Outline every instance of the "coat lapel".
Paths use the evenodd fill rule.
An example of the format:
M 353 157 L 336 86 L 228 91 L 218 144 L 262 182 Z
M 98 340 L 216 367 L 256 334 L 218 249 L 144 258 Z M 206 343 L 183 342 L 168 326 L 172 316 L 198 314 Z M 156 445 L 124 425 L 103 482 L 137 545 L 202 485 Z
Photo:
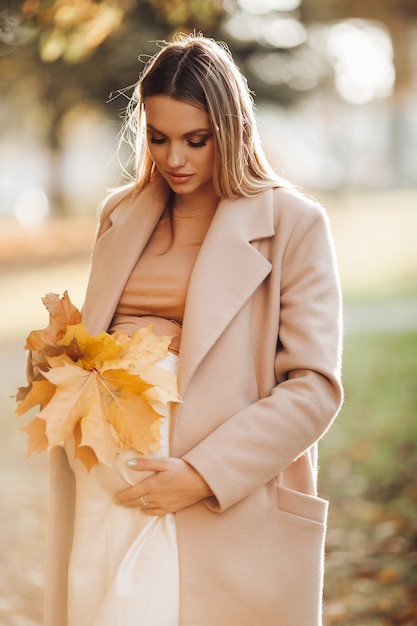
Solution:
M 108 230 L 98 239 L 94 251 L 85 302 L 83 309 L 83 319 L 90 333 L 95 334 L 108 329 L 127 280 L 164 210 L 169 190 L 163 180 L 157 179 L 151 183 L 139 194 L 132 193 L 115 208 L 110 217 L 112 224 Z
M 189 286 L 184 318 L 179 365 L 179 378 L 180 394 L 184 392 L 192 376 L 199 364 L 237 313 L 271 271 L 271 264 L 256 248 L 256 241 L 274 235 L 274 230 L 271 189 L 255 197 L 221 201 L 216 212 L 194 267 Z

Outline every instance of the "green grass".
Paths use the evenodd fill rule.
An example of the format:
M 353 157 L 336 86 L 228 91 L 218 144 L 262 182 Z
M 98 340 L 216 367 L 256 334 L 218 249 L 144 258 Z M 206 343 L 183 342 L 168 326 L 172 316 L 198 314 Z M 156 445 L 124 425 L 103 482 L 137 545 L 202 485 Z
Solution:
M 382 284 L 369 285 L 355 286 L 349 285 L 343 289 L 345 304 L 361 304 L 383 302 L 399 299 L 415 299 L 417 296 L 417 277 L 414 268 L 410 270 L 383 282 Z
M 320 445 L 320 495 L 330 499 L 329 524 L 326 549 L 325 612 L 324 626 L 411 626 L 417 623 L 417 348 L 417 332 L 400 334 L 372 334 L 347 336 L 344 359 L 344 379 L 346 398 L 342 411 Z
M 401 474 L 405 480 L 408 468 L 415 467 L 417 460 L 417 333 L 378 335 L 355 335 L 346 337 L 344 357 L 344 371 L 345 403 L 339 416 L 320 445 L 321 477 L 323 485 L 334 486 L 334 469 L 343 464 L 350 467 L 350 475 L 362 476 L 363 487 L 373 493 L 377 491 L 386 498 Z

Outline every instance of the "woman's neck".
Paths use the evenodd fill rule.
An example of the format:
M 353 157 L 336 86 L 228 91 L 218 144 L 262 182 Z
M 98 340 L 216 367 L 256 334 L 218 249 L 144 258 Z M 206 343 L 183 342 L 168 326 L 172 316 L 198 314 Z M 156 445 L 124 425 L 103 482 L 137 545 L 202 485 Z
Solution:
M 171 201 L 172 201 L 171 206 L 176 209 L 182 212 L 189 210 L 203 210 L 212 208 L 214 210 L 217 206 L 219 202 L 219 197 L 212 192 L 208 191 L 207 193 L 187 194 L 173 194 Z

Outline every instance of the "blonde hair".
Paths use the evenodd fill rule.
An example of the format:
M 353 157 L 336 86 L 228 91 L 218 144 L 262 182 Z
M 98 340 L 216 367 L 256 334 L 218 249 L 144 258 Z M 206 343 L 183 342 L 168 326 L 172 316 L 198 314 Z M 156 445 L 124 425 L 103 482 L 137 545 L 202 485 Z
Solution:
M 250 196 L 272 186 L 283 186 L 283 181 L 271 168 L 262 149 L 255 120 L 253 99 L 246 80 L 235 64 L 227 47 L 200 35 L 182 35 L 164 46 L 146 65 L 135 88 L 133 96 L 127 108 L 125 123 L 122 135 L 133 146 L 135 161 L 135 190 L 141 190 L 155 175 L 155 167 L 151 159 L 147 143 L 145 103 L 150 96 L 165 95 L 195 106 L 206 112 L 211 120 L 215 150 L 213 185 L 215 193 L 220 197 Z

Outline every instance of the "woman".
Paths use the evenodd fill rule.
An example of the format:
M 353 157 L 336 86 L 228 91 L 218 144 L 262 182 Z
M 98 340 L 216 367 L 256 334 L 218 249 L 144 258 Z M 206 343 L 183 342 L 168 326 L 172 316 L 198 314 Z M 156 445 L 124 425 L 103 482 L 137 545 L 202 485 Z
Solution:
M 120 455 L 113 473 L 100 478 L 81 476 L 69 450 L 55 449 L 52 458 L 51 536 L 46 621 L 49 626 L 114 626 L 132 623 L 150 626 L 316 626 L 320 625 L 324 542 L 327 506 L 316 494 L 317 442 L 329 427 L 341 404 L 340 363 L 340 294 L 331 238 L 323 209 L 279 179 L 268 166 L 259 144 L 251 98 L 245 81 L 225 48 L 204 37 L 191 35 L 165 46 L 147 65 L 139 81 L 127 122 L 136 137 L 136 180 L 110 196 L 103 205 L 84 308 L 84 320 L 91 333 L 121 329 L 130 333 L 152 321 L 154 333 L 172 335 L 170 368 L 177 367 L 181 404 L 173 407 L 165 457 L 149 459 Z M 103 485 L 111 495 L 103 524 L 88 509 Z M 137 538 L 153 524 L 156 531 L 145 557 Z

